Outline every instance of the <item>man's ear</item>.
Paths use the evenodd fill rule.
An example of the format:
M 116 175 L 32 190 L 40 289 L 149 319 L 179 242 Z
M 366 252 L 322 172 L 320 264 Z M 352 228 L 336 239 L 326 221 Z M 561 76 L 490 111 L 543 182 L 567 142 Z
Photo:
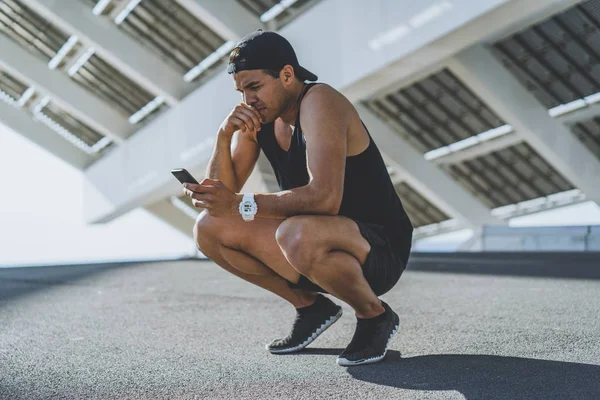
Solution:
M 293 83 L 293 82 L 295 78 L 295 73 L 293 68 L 291 65 L 287 65 L 285 66 L 284 66 L 280 73 L 280 76 L 285 84 L 289 85 L 289 84 Z

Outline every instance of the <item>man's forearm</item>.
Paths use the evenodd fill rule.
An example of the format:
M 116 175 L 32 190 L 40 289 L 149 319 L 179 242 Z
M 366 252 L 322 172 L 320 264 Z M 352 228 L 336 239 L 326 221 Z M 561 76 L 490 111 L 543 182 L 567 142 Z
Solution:
M 237 184 L 231 154 L 231 144 L 232 138 L 218 133 L 217 139 L 213 153 L 207 167 L 207 176 L 208 178 L 221 181 L 226 186 L 233 191 L 237 191 Z
M 339 211 L 340 199 L 334 198 L 324 190 L 317 190 L 309 186 L 304 186 L 295 189 L 282 191 L 275 193 L 260 193 L 255 195 L 255 200 L 258 206 L 258 212 L 256 217 L 278 219 L 285 219 L 295 215 L 337 215 Z

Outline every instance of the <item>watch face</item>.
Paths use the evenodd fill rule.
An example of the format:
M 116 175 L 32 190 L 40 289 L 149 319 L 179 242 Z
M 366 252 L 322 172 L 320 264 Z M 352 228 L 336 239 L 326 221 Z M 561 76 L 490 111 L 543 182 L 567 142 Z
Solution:
M 240 206 L 240 212 L 243 214 L 248 215 L 255 214 L 257 210 L 255 203 L 251 202 L 243 202 Z

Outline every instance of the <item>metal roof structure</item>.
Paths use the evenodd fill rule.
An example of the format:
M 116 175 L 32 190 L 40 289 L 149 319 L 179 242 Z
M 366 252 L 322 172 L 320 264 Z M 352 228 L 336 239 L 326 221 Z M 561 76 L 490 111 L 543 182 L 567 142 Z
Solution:
M 24 4 L 15 0 L 4 0 L 0 5 L 0 31 L 24 47 L 29 51 L 36 54 L 48 61 L 56 55 L 69 38 L 69 35 L 51 23 L 40 16 Z
M 600 117 L 594 117 L 587 120 L 576 123 L 572 126 L 572 131 L 583 144 L 592 151 L 594 155 L 600 159 Z
M 447 171 L 460 183 L 490 207 L 494 208 L 526 201 L 573 189 L 573 186 L 543 159 L 535 151 L 531 146 L 523 142 L 472 159 L 443 166 Z
M 128 117 L 134 114 L 153 100 L 156 96 L 149 92 L 120 72 L 100 57 L 94 54 L 89 57 L 86 63 L 79 68 L 71 77 L 78 83 L 116 108 Z
M 4 71 L 0 71 L 0 89 L 4 94 L 7 101 L 15 102 L 22 97 L 29 87 L 30 86 L 26 84 L 10 74 Z
M 221 47 L 226 41 L 180 4 L 174 1 L 167 2 L 159 0 L 145 0 L 137 5 L 117 26 L 142 45 L 148 48 L 183 74 L 186 73 Z M 100 15 L 117 21 L 127 3 L 123 1 L 101 11 Z
M 408 140 L 424 153 L 450 145 L 506 125 L 490 108 L 447 69 L 443 70 L 408 86 L 372 99 L 369 104 L 374 110 L 398 127 Z
M 585 98 L 600 91 L 600 9 L 597 2 L 590 1 L 579 4 L 565 12 L 554 16 L 530 27 L 494 44 L 493 48 L 498 56 L 511 72 L 549 109 Z
M 203 131 L 203 122 L 221 119 L 235 95 L 225 94 L 224 61 L 238 38 L 255 28 L 274 29 L 293 36 L 310 68 L 318 61 L 305 54 L 325 54 L 352 64 L 378 62 L 378 68 L 365 67 L 356 75 L 359 86 L 345 83 L 333 72 L 326 72 L 344 93 L 348 92 L 384 156 L 397 191 L 420 237 L 488 223 L 505 223 L 508 218 L 588 200 L 600 201 L 600 188 L 592 179 L 600 170 L 600 1 L 552 0 L 547 6 L 533 5 L 534 0 L 519 0 L 483 11 L 471 25 L 464 23 L 408 54 L 392 43 L 414 40 L 410 32 L 431 20 L 460 9 L 461 4 L 432 0 L 402 8 L 399 4 L 372 5 L 373 9 L 357 1 L 335 24 L 363 17 L 366 29 L 385 32 L 361 43 L 349 30 L 340 35 L 328 31 L 323 21 L 337 17 L 335 0 L 220 0 L 67 0 L 50 4 L 39 0 L 0 0 L 0 120 L 86 173 L 91 185 L 111 201 L 112 211 L 89 217 L 90 222 L 107 221 L 140 205 L 184 232 L 198 211 L 161 172 L 166 166 L 209 156 L 214 142 Z M 256 171 L 268 191 L 279 190 L 268 161 L 261 156 Z M 143 170 L 122 174 L 132 182 L 108 185 L 109 175 L 139 164 Z M 366 54 L 388 45 L 386 59 L 353 58 L 354 47 Z M 165 183 L 149 192 L 140 191 L 145 184 L 165 178 Z M 187 122 L 190 113 L 201 115 L 200 124 Z M 207 160 L 194 164 L 198 175 Z M 406 25 L 394 24 L 406 16 Z M 146 157 L 136 164 L 135 154 Z M 305 32 L 305 43 L 296 32 Z M 522 15 L 513 11 L 521 5 Z
M 396 184 L 396 189 L 398 194 L 402 200 L 404 208 L 409 215 L 412 223 L 415 228 L 434 224 L 445 221 L 450 219 L 450 217 L 421 195 L 409 184 L 405 182 Z
M 98 132 L 65 110 L 59 105 L 52 102 L 48 96 L 42 97 L 36 92 L 34 88 L 9 73 L 0 69 L 0 93 L 2 100 L 15 108 L 27 113 L 33 119 L 41 122 L 76 148 L 74 151 L 82 151 L 93 157 L 97 157 L 111 146 L 112 142 L 109 138 Z

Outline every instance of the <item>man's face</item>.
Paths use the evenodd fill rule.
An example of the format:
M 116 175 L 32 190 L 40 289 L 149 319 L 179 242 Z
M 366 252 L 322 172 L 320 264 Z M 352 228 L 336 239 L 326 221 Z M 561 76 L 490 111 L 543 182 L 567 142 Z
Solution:
M 245 70 L 233 74 L 236 90 L 242 94 L 242 102 L 253 107 L 260 113 L 263 124 L 272 122 L 279 117 L 285 101 L 285 91 L 279 78 L 275 78 L 261 70 Z

